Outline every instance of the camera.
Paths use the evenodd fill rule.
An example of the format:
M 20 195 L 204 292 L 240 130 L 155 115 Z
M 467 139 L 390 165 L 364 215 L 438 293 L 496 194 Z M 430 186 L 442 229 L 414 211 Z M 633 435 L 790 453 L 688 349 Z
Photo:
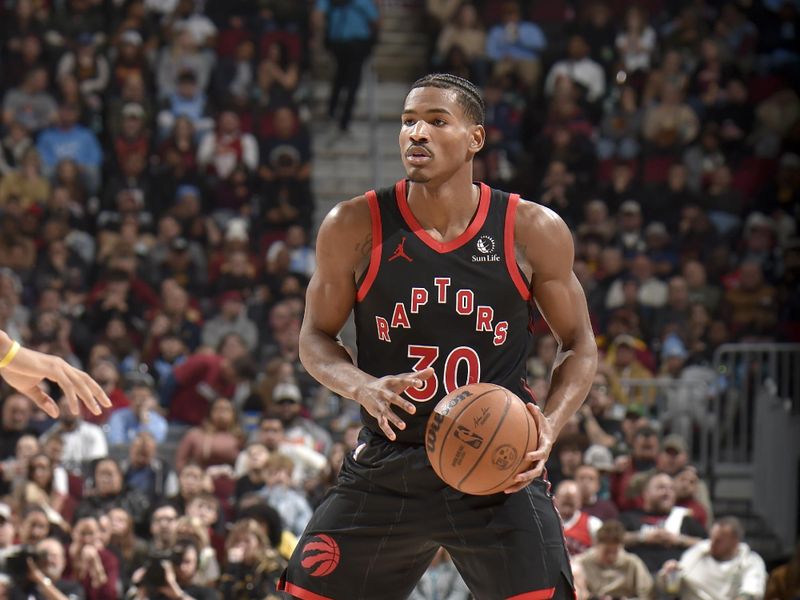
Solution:
M 32 559 L 39 566 L 45 565 L 47 557 L 46 554 L 38 550 L 32 545 L 16 545 L 0 551 L 0 571 L 8 574 L 14 582 L 19 583 L 26 582 L 29 576 L 28 558 Z
M 145 570 L 139 585 L 149 590 L 154 590 L 167 585 L 165 570 L 162 561 L 168 561 L 177 566 L 182 559 L 182 553 L 179 553 L 174 550 L 167 550 L 165 551 L 154 551 L 149 554 L 144 563 Z

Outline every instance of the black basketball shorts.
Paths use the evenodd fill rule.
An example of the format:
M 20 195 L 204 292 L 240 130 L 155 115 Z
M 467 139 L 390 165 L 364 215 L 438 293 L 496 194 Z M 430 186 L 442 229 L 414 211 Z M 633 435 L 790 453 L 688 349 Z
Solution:
M 337 485 L 331 489 L 307 526 L 281 579 L 280 589 L 302 600 L 406 600 L 441 545 L 449 551 L 454 563 L 477 600 L 570 600 L 574 598 L 571 569 L 565 548 L 562 528 L 546 480 L 538 479 L 522 491 L 509 495 L 473 496 L 460 493 L 442 482 L 432 469 L 423 446 L 410 446 L 392 442 L 364 428 L 356 452 L 347 453 Z

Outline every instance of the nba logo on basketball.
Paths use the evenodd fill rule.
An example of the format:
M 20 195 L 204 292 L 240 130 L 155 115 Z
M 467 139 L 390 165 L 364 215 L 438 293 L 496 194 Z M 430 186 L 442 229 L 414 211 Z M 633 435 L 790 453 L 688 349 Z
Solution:
M 322 534 L 311 537 L 311 541 L 307 542 L 303 548 L 301 564 L 309 573 L 313 577 L 318 577 L 330 575 L 337 567 L 340 559 L 340 550 L 337 542 L 327 535 Z

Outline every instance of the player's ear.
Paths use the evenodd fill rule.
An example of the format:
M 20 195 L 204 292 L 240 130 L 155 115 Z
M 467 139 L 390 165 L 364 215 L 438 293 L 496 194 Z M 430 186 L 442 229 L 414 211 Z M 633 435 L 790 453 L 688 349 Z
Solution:
M 484 145 L 486 135 L 484 127 L 479 124 L 477 124 L 472 127 L 469 149 L 470 153 L 474 155 L 482 149 Z

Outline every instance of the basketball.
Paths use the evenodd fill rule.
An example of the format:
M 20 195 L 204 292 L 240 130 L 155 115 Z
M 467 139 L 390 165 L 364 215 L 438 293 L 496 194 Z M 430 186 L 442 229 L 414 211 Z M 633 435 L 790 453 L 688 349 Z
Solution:
M 437 404 L 427 423 L 425 445 L 428 457 L 434 470 L 440 478 L 453 488 L 470 495 L 487 495 L 500 492 L 510 486 L 517 474 L 530 468 L 530 462 L 523 458 L 538 447 L 538 429 L 535 421 L 520 398 L 501 386 L 485 383 L 477 383 L 458 388 L 446 396 Z

